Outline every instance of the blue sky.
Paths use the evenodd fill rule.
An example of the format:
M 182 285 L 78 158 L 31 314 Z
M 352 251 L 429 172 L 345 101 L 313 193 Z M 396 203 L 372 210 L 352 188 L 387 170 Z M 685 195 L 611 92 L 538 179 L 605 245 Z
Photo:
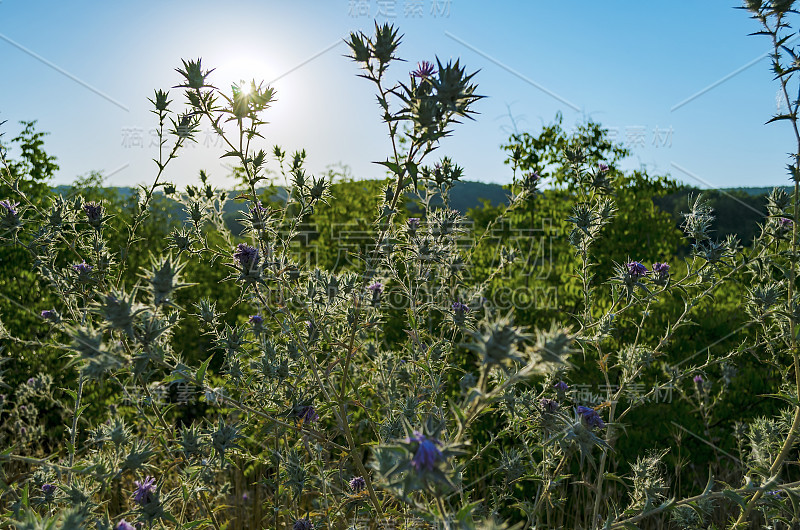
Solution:
M 342 41 L 352 30 L 370 31 L 374 20 L 395 22 L 405 36 L 398 54 L 410 62 L 397 64 L 392 74 L 401 80 L 418 60 L 460 58 L 469 70 L 480 70 L 475 79 L 484 98 L 476 106 L 476 120 L 456 127 L 454 135 L 443 142 L 439 155 L 451 155 L 465 170 L 466 179 L 505 183 L 511 178 L 500 147 L 516 124 L 518 130 L 535 133 L 562 111 L 567 129 L 589 117 L 609 128 L 634 151 L 624 168 L 646 167 L 651 173 L 666 174 L 699 187 L 765 186 L 787 184 L 785 166 L 794 142 L 787 123 L 764 125 L 776 110 L 777 83 L 771 79 L 767 57 L 768 39 L 747 35 L 759 28 L 735 2 L 718 0 L 699 2 L 583 1 L 561 2 L 495 2 L 456 0 L 300 0 L 267 2 L 186 0 L 119 2 L 0 0 L 0 117 L 7 140 L 19 131 L 18 120 L 38 120 L 38 129 L 48 131 L 46 150 L 57 156 L 61 168 L 55 183 L 66 183 L 94 169 L 106 172 L 111 185 L 131 185 L 151 181 L 155 173 L 150 131 L 156 124 L 147 100 L 155 89 L 176 86 L 181 58 L 200 58 L 215 70 L 211 81 L 221 88 L 244 77 L 274 81 L 278 102 L 266 113 L 265 146 L 280 145 L 288 150 L 307 149 L 309 170 L 319 174 L 332 164 L 347 163 L 356 177 L 369 178 L 383 174 L 371 161 L 386 159 L 390 147 L 369 83 L 359 77 Z M 193 182 L 202 167 L 222 186 L 229 171 L 218 158 L 222 151 L 211 135 L 201 132 L 198 145 L 189 149 L 167 170 L 166 179 L 182 185 Z M 676 109 L 680 103 L 715 83 L 720 84 Z M 183 103 L 180 90 L 171 91 L 173 101 Z

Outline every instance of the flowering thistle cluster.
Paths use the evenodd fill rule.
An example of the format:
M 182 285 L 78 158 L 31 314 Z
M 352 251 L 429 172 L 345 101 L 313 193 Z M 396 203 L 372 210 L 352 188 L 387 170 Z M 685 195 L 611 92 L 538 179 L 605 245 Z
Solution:
M 385 444 L 378 447 L 372 465 L 381 481 L 389 488 L 399 488 L 406 495 L 420 488 L 431 490 L 442 488 L 454 489 L 457 478 L 457 469 L 453 467 L 453 458 L 464 453 L 458 445 L 445 443 L 437 429 L 414 429 L 405 423 L 406 436 L 391 444 Z
M 470 311 L 470 307 L 462 302 L 456 301 L 452 303 L 453 319 L 456 325 L 462 325 L 465 323 L 467 315 Z
M 666 285 L 670 277 L 670 265 L 666 263 L 657 262 L 652 264 L 652 270 L 653 280 L 656 285 Z
M 149 503 L 153 500 L 156 490 L 156 479 L 148 475 L 143 481 L 135 480 L 136 490 L 133 496 L 133 501 L 142 506 L 143 506 Z
M 261 315 L 256 314 L 249 317 L 248 322 L 252 325 L 254 333 L 259 334 L 263 332 L 264 330 L 263 324 L 264 320 Z
M 86 214 L 89 225 L 96 230 L 99 230 L 102 226 L 104 219 L 104 208 L 100 203 L 94 202 L 86 202 L 83 207 Z
M 585 423 L 590 429 L 599 428 L 605 428 L 605 423 L 597 412 L 597 411 L 592 408 L 584 406 L 577 406 L 576 410 L 578 414 Z
M 60 321 L 60 317 L 58 313 L 55 309 L 50 309 L 48 310 L 42 310 L 40 314 L 41 318 L 56 323 Z
M 554 413 L 559 410 L 560 406 L 557 400 L 548 398 L 542 398 L 540 402 L 540 406 L 543 412 L 550 414 Z
M 244 243 L 239 243 L 233 253 L 234 265 L 239 273 L 238 279 L 248 284 L 259 283 L 263 283 L 262 275 L 261 260 L 258 248 L 249 245 Z
M 349 486 L 354 493 L 357 494 L 363 491 L 366 487 L 366 483 L 363 477 L 357 476 L 352 478 L 349 482 Z
M 644 281 L 649 278 L 654 285 L 664 287 L 669 283 L 670 277 L 670 265 L 667 263 L 657 262 L 652 264 L 652 269 L 648 270 L 644 264 L 638 261 L 631 260 L 621 265 L 616 266 L 616 279 L 625 289 L 629 300 L 637 287 L 646 289 Z
M 411 76 L 421 80 L 425 80 L 436 74 L 437 72 L 435 65 L 428 61 L 422 61 L 417 64 L 417 69 L 411 72 Z
M 411 444 L 416 444 L 416 448 L 414 451 L 414 455 L 411 461 L 411 466 L 418 472 L 432 472 L 434 469 L 443 458 L 441 451 L 437 448 L 442 444 L 439 440 L 426 438 L 426 436 L 418 431 L 414 431 L 413 435 L 406 438 L 406 443 Z
M 304 405 L 298 407 L 295 412 L 297 418 L 300 422 L 304 424 L 313 423 L 319 421 L 319 416 L 315 409 L 312 405 Z
M 371 304 L 374 307 L 378 307 L 380 304 L 383 291 L 384 287 L 381 282 L 375 282 L 367 287 L 367 290 L 372 293 Z
M 529 171 L 522 174 L 521 184 L 523 189 L 527 194 L 535 194 L 538 190 L 538 186 L 540 185 L 542 177 L 537 172 L 533 171 Z
M 648 272 L 647 268 L 641 263 L 637 261 L 631 261 L 625 264 L 629 278 L 634 281 L 637 281 L 645 277 Z
M 306 518 L 303 518 L 296 520 L 292 527 L 292 530 L 313 530 L 314 526 L 310 519 Z

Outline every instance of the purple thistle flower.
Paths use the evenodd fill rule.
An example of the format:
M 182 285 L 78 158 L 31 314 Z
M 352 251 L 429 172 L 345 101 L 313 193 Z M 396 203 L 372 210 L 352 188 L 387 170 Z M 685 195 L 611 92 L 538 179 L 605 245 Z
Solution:
M 366 483 L 364 477 L 358 476 L 353 478 L 349 481 L 349 485 L 351 489 L 352 489 L 354 493 L 358 493 L 362 491 L 366 488 Z
M 544 413 L 554 413 L 560 408 L 560 404 L 556 400 L 547 398 L 543 398 L 540 402 L 540 405 Z
M 693 379 L 694 383 L 698 385 L 702 385 L 704 381 L 703 377 L 700 375 L 696 375 Z
M 431 62 L 427 61 L 422 61 L 417 64 L 417 69 L 411 72 L 412 77 L 413 76 L 421 79 L 425 79 L 437 73 L 435 66 Z
M 307 518 L 302 518 L 295 521 L 293 525 L 292 530 L 313 530 L 314 527 L 311 521 Z
M 263 323 L 263 317 L 259 315 L 252 315 L 249 319 L 249 323 L 255 326 L 261 326 Z
M 371 303 L 373 307 L 379 307 L 381 299 L 381 295 L 383 291 L 383 283 L 377 282 L 367 287 L 368 290 L 372 291 L 372 298 Z
M 600 416 L 593 408 L 582 406 L 577 406 L 577 412 L 581 417 L 586 424 L 591 428 L 604 428 L 605 424 Z
M 667 263 L 661 263 L 657 262 L 652 264 L 652 271 L 655 276 L 654 280 L 656 283 L 663 284 L 667 281 L 669 277 L 670 265 Z
M 566 392 L 569 388 L 568 384 L 562 381 L 557 382 L 559 383 L 554 384 L 554 389 L 559 392 Z
M 84 259 L 80 264 L 76 264 L 72 266 L 74 270 L 78 272 L 80 274 L 86 274 L 90 273 L 93 269 L 93 267 L 94 266 L 87 264 Z
M 452 308 L 454 313 L 453 319 L 456 324 L 460 325 L 464 323 L 466 319 L 466 315 L 470 310 L 469 306 L 461 302 L 456 301 L 452 304 Z
M 57 311 L 56 313 L 55 309 L 50 309 L 52 310 L 45 310 L 41 311 L 41 317 L 46 320 L 56 320 L 58 316 Z
M 31 377 L 27 380 L 27 384 L 30 386 L 33 386 L 35 383 L 35 379 Z
M 88 202 L 84 204 L 83 208 L 86 213 L 90 223 L 95 224 L 102 220 L 104 207 L 100 204 L 95 202 Z
M 124 520 L 126 519 L 122 519 L 117 525 L 114 530 L 135 530 L 135 527 L 129 523 Z
M 791 219 L 783 217 L 780 217 L 778 220 L 779 228 L 784 231 L 787 231 L 791 229 L 793 225 L 793 221 Z
M 627 269 L 629 276 L 634 279 L 640 279 L 646 275 L 648 271 L 646 267 L 641 263 L 637 261 L 632 261 L 625 264 L 625 266 Z
M 668 263 L 654 263 L 652 266 L 652 271 L 660 276 L 665 276 L 669 274 L 670 266 Z
M 456 301 L 452 305 L 452 309 L 457 313 L 466 313 L 470 311 L 470 310 L 469 306 L 461 302 Z
M 135 481 L 137 488 L 134 494 L 134 501 L 141 505 L 144 505 L 148 503 L 152 500 L 152 496 L 156 489 L 156 479 L 148 475 L 143 481 Z
M 248 272 L 252 270 L 258 266 L 259 258 L 259 253 L 258 249 L 244 243 L 239 243 L 233 254 L 235 261 L 239 264 L 243 271 Z
M 247 492 L 244 492 L 242 495 L 242 502 L 246 504 L 249 503 L 249 496 Z
M 534 186 L 541 180 L 541 176 L 537 172 L 531 171 L 523 174 L 523 183 L 529 186 Z
M 319 417 L 314 407 L 309 405 L 299 408 L 298 415 L 299 419 L 305 423 L 309 423 L 318 421 Z
M 50 495 L 54 494 L 57 488 L 57 486 L 52 484 L 47 483 L 42 485 L 42 492 L 46 495 Z
M 423 434 L 418 431 L 414 431 L 414 436 L 407 439 L 407 442 L 416 442 L 418 445 L 411 462 L 412 467 L 417 471 L 429 472 L 433 470 L 442 457 L 441 453 L 437 446 L 441 444 L 438 440 L 433 439 L 429 439 Z
M 601 172 L 606 172 L 609 170 L 609 166 L 605 163 L 603 162 L 599 162 L 598 165 L 598 170 Z
M 19 206 L 19 202 L 14 202 L 7 199 L 3 199 L 5 200 L 0 201 L 0 206 L 6 210 L 7 215 L 12 216 L 10 217 L 16 218 L 18 214 L 17 206 Z
M 407 223 L 408 229 L 409 231 L 414 232 L 418 229 L 421 223 L 421 222 L 420 218 L 414 217 L 407 219 Z

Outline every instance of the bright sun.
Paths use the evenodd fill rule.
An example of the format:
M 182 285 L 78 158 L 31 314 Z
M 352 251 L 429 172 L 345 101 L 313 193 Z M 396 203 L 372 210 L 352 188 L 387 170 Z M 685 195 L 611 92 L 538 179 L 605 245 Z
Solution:
M 225 54 L 212 75 L 214 84 L 225 92 L 229 92 L 232 85 L 236 85 L 244 95 L 251 91 L 251 80 L 255 80 L 256 86 L 262 81 L 266 83 L 276 74 L 273 66 L 269 65 L 264 58 L 242 53 Z
M 246 81 L 242 80 L 238 84 L 239 89 L 241 94 L 245 96 L 249 95 L 252 89 L 252 85 L 251 82 Z

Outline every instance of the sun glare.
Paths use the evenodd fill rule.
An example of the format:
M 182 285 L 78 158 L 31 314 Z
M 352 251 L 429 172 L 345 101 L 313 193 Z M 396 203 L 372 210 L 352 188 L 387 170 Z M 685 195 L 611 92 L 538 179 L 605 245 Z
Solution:
M 240 92 L 243 96 L 245 96 L 250 95 L 250 94 L 252 90 L 252 83 L 247 81 L 241 80 L 237 85 Z
M 224 90 L 228 90 L 235 85 L 242 94 L 248 94 L 252 91 L 251 80 L 255 81 L 257 87 L 260 82 L 267 83 L 275 75 L 274 68 L 270 66 L 264 58 L 256 57 L 250 54 L 236 53 L 223 53 L 223 59 L 219 62 L 213 75 L 217 86 Z

